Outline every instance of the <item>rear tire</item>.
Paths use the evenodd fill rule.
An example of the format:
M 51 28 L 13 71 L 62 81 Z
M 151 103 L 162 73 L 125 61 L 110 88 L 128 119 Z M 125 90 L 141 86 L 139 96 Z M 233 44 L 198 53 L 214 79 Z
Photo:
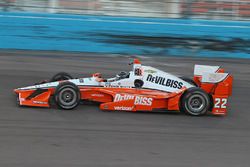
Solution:
M 56 74 L 51 78 L 50 82 L 60 81 L 65 80 L 73 79 L 73 77 L 69 74 L 65 72 L 61 72 Z
M 66 110 L 70 110 L 73 109 L 79 105 L 80 101 L 80 93 L 79 89 L 75 84 L 68 82 L 64 82 L 60 84 L 59 84 L 55 91 L 54 98 L 56 105 L 61 108 Z
M 210 100 L 209 96 L 206 92 L 201 89 L 197 87 L 192 87 L 194 88 L 189 88 L 182 96 L 180 103 L 180 110 L 190 115 L 197 116 L 205 115 L 209 110 L 210 108 Z

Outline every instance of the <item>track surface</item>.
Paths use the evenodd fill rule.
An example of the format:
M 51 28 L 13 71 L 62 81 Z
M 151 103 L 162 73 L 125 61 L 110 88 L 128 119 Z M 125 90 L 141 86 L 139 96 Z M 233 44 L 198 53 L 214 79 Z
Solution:
M 63 111 L 56 109 L 30 108 L 18 108 L 15 104 L 15 99 L 12 89 L 32 84 L 38 81 L 50 78 L 54 74 L 61 71 L 66 71 L 77 77 L 86 76 L 95 72 L 102 72 L 107 77 L 114 75 L 119 71 L 131 69 L 127 64 L 129 58 L 120 56 L 108 57 L 97 55 L 78 53 L 1 51 L 0 56 L 0 154 L 0 166 L 7 167 L 11 166 L 40 167 L 49 166 L 53 167 L 114 166 L 156 167 L 160 166 L 189 167 L 197 166 L 208 167 L 236 167 L 249 167 L 250 161 L 250 103 L 249 99 L 250 91 L 249 83 L 250 79 L 250 60 L 224 59 L 217 59 L 154 57 L 141 57 L 143 64 L 154 66 L 179 75 L 191 75 L 194 63 L 213 65 L 221 65 L 235 76 L 233 96 L 229 102 L 229 114 L 225 117 L 206 116 L 202 117 L 193 117 L 182 114 L 166 113 L 140 113 L 118 112 L 104 112 L 99 110 L 97 105 L 82 105 L 73 111 Z

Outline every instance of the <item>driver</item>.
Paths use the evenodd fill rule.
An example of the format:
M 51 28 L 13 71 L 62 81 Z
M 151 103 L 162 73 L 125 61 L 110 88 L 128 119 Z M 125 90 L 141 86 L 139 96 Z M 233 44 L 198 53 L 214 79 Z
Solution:
M 106 79 L 107 80 L 103 80 L 103 82 L 111 82 L 126 78 L 127 78 L 129 74 L 127 72 L 123 71 L 119 72 L 116 76 L 117 77 Z
M 128 77 L 128 73 L 124 71 L 122 71 L 115 76 L 117 77 L 107 79 L 103 79 L 101 73 L 97 73 L 93 74 L 93 76 L 97 82 L 111 82 L 126 78 Z
M 102 77 L 101 73 L 97 73 L 93 74 L 93 76 L 97 82 L 103 82 L 104 80 Z

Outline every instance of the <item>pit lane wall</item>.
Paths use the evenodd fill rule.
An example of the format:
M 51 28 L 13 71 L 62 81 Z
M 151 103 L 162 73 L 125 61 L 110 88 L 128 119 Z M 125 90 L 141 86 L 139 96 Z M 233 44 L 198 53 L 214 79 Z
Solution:
M 180 56 L 225 57 L 250 58 L 250 22 L 238 21 L 204 20 L 180 19 L 135 18 L 127 17 L 98 16 L 78 15 L 52 14 L 17 13 L 0 12 L 0 49 L 17 49 L 40 50 L 74 51 L 87 52 L 94 52 L 118 54 L 160 55 Z

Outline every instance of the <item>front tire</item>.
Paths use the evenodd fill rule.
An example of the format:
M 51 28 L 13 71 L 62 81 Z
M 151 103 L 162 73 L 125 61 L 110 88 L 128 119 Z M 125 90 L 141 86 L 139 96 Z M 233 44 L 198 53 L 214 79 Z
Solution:
M 201 89 L 197 87 L 192 87 L 194 88 L 189 88 L 182 96 L 180 104 L 180 110 L 190 115 L 197 116 L 205 115 L 208 111 L 210 108 L 210 100 L 209 96 L 206 92 Z
M 60 84 L 59 84 L 57 88 L 56 89 L 54 97 L 55 102 L 57 106 L 63 109 L 68 110 L 69 110 L 73 109 L 79 105 L 80 101 L 80 93 L 79 89 L 75 84 L 68 82 L 64 82 Z
M 65 80 L 73 79 L 73 77 L 69 74 L 65 72 L 61 72 L 56 74 L 51 78 L 50 82 L 60 81 Z

